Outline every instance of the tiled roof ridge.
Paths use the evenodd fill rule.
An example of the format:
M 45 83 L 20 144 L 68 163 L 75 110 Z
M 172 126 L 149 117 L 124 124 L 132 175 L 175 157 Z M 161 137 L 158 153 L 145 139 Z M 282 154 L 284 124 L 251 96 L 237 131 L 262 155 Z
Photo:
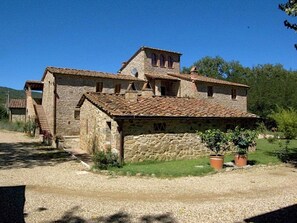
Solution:
M 83 69 L 71 68 L 63 67 L 65 68 L 52 66 L 48 66 L 47 65 L 46 70 L 55 69 L 67 71 L 69 70 L 70 71 L 84 72 L 93 73 L 100 73 L 110 75 L 118 75 L 118 74 L 106 72 L 91 70 Z
M 69 75 L 86 76 L 93 77 L 107 78 L 124 80 L 137 81 L 141 81 L 143 82 L 144 80 L 137 78 L 131 75 L 116 74 L 112 73 L 97 71 L 90 70 L 86 70 L 70 68 L 62 68 L 52 66 L 48 66 L 45 70 L 42 79 L 43 81 L 47 72 L 48 71 L 52 73 L 60 74 Z
M 211 77 L 208 77 L 201 74 L 194 74 L 196 75 L 190 74 L 186 74 L 178 73 L 180 74 L 172 73 L 168 72 L 167 74 L 170 76 L 176 77 L 188 80 L 197 81 L 213 83 L 218 84 L 226 85 L 237 86 L 242 87 L 249 88 L 249 86 L 244 84 L 228 81 Z

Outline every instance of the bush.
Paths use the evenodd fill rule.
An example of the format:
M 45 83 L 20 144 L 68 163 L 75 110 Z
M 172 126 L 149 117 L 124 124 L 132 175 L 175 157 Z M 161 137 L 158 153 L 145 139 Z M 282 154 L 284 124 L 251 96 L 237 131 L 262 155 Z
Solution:
M 270 117 L 276 121 L 279 131 L 283 132 L 284 135 L 286 139 L 295 139 L 297 136 L 297 112 L 295 109 L 291 108 L 288 109 L 278 108 L 277 111 L 270 115 Z
M 229 149 L 229 138 L 227 133 L 225 133 L 218 129 L 210 129 L 203 132 L 198 132 L 198 134 L 201 138 L 201 141 L 206 144 L 207 148 L 209 149 L 217 155 L 218 155 L 222 152 L 227 151 L 225 150 Z
M 29 120 L 29 121 L 26 122 L 24 128 L 24 130 L 28 135 L 33 136 L 35 135 L 35 133 L 37 126 L 36 122 L 34 121 Z
M 253 130 L 251 130 L 240 128 L 237 126 L 231 133 L 231 140 L 236 147 L 238 154 L 239 154 L 243 155 L 247 153 L 249 146 L 251 146 L 256 143 L 255 142 L 257 136 L 257 132 Z
M 15 122 L 11 122 L 6 119 L 2 119 L 1 121 L 0 119 L 0 129 L 5 129 L 11 131 L 24 132 L 24 129 L 25 123 L 20 121 Z
M 118 160 L 118 155 L 112 152 L 111 149 L 106 150 L 108 151 L 103 151 L 103 150 L 95 152 L 92 158 L 92 159 L 94 163 L 94 167 L 98 169 L 105 170 L 111 167 L 121 167 L 121 165 Z
M 1 104 L 0 106 L 0 119 L 7 119 L 8 118 L 8 114 L 6 108 L 4 108 Z

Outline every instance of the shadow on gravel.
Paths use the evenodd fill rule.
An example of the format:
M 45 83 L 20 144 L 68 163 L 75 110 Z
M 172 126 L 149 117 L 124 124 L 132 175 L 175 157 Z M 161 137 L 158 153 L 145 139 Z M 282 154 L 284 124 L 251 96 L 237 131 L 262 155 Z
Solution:
M 297 215 L 297 204 L 296 204 L 294 205 L 293 205 L 286 207 L 270 212 L 266 213 L 256 216 L 243 220 L 247 223 L 261 223 L 265 222 L 282 223 L 296 223 Z
M 68 222 L 75 223 L 130 223 L 134 222 L 129 214 L 125 212 L 118 212 L 112 215 L 108 216 L 99 217 L 90 219 L 85 219 L 81 217 L 76 215 L 76 212 L 80 209 L 77 205 L 64 214 L 60 219 L 50 222 L 51 223 L 70 223 Z M 170 213 L 165 213 L 167 214 L 155 215 L 146 215 L 139 218 L 137 222 L 142 223 L 177 223 L 177 221 L 172 217 Z
M 71 156 L 64 151 L 55 149 L 51 147 L 42 145 L 41 143 L 36 142 L 32 143 L 0 143 L 0 169 L 23 168 L 31 168 L 37 166 L 54 165 L 72 160 Z
M 0 187 L 0 222 L 14 222 L 23 223 L 25 222 L 24 217 L 25 216 L 23 212 L 24 212 L 25 198 L 25 185 L 21 185 L 19 186 L 12 186 Z

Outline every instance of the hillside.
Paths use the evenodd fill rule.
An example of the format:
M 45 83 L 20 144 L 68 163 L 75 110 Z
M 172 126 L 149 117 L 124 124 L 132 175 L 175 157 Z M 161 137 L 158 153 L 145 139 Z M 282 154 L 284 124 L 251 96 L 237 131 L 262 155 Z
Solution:
M 25 98 L 25 91 L 23 90 L 18 90 L 1 86 L 0 87 L 0 104 L 5 104 L 7 100 L 7 95 L 9 91 L 9 98 L 12 99 L 12 98 L 19 99 Z M 33 97 L 40 98 L 41 98 L 41 93 L 35 92 L 33 92 Z

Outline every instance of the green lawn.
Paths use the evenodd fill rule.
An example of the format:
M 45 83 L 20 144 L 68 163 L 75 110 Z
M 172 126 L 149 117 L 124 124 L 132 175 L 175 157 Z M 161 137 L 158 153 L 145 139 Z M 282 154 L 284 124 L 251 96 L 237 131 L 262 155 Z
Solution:
M 139 163 L 129 163 L 125 165 L 121 168 L 114 168 L 110 169 L 118 174 L 123 175 L 136 175 L 136 174 L 145 176 L 170 177 L 193 176 L 200 176 L 214 172 L 216 172 L 209 166 L 209 157 L 203 157 L 198 159 L 190 160 L 164 161 L 151 161 Z M 276 140 L 272 143 L 270 143 L 265 139 L 257 140 L 257 150 L 248 154 L 249 164 L 254 165 L 262 164 L 269 165 L 280 164 L 282 161 L 278 158 L 277 153 L 281 149 L 280 145 L 281 143 L 283 148 L 285 144 L 285 140 Z M 296 155 L 297 153 L 297 140 L 292 140 L 289 146 L 290 151 Z M 225 155 L 225 162 L 233 161 L 233 155 Z

